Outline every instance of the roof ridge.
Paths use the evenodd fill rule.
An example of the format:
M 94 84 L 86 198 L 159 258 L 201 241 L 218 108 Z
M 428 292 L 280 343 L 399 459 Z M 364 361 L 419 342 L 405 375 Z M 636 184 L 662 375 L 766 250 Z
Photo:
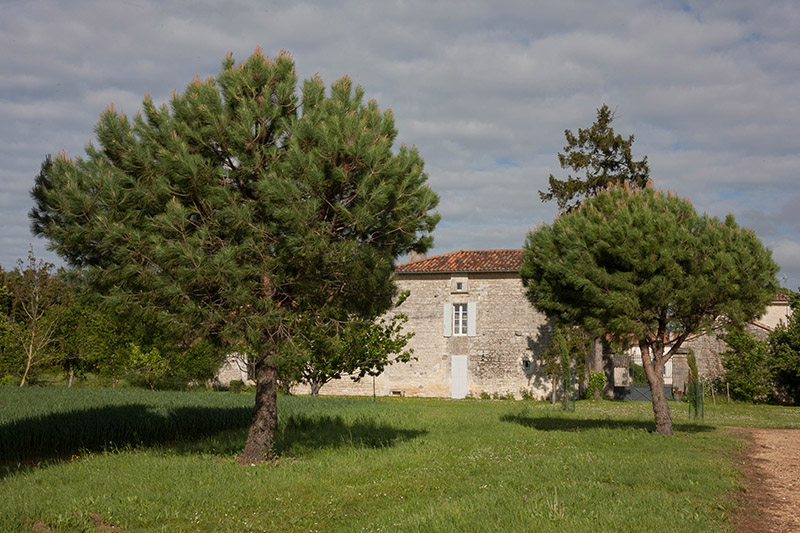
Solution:
M 523 249 L 465 250 L 461 249 L 446 253 L 419 259 L 396 265 L 396 272 L 406 273 L 487 272 L 518 272 L 521 264 Z

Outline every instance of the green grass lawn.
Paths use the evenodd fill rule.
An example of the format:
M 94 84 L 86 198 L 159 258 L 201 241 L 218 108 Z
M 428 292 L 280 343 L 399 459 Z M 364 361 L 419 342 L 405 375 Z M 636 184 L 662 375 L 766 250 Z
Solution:
M 654 434 L 650 403 L 578 402 L 576 412 L 564 412 L 545 403 L 483 400 L 370 399 L 279 397 L 278 463 L 244 467 L 233 460 L 244 444 L 252 399 L 249 394 L 123 390 L 0 387 L 0 460 L 4 465 L 0 487 L 0 529 L 31 531 L 38 520 L 59 531 L 94 531 L 95 520 L 132 531 L 726 531 L 739 482 L 735 456 L 743 443 L 724 426 L 800 427 L 800 412 L 795 408 L 740 405 L 706 405 L 704 420 L 689 420 L 687 404 L 671 403 L 677 436 L 670 438 Z

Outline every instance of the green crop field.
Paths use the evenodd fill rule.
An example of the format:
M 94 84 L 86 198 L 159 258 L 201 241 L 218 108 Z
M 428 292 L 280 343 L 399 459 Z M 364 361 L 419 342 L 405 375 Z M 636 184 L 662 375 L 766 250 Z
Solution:
M 800 412 L 795 408 L 740 405 L 706 405 L 704 420 L 689 420 L 685 404 L 671 403 L 677 436 L 670 438 L 653 433 L 650 403 L 578 402 L 575 412 L 565 412 L 544 403 L 503 400 L 460 400 L 280 397 L 276 463 L 242 467 L 233 460 L 243 445 L 253 399 L 250 394 L 132 390 L 0 387 L 0 528 L 4 531 L 81 531 L 109 525 L 127 531 L 726 531 L 739 486 L 736 457 L 743 443 L 727 426 L 800 427 Z

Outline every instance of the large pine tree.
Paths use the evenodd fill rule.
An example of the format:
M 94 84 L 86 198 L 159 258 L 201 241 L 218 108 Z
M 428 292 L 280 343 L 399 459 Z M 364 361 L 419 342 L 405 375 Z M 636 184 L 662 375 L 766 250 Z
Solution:
M 739 227 L 731 214 L 723 221 L 697 213 L 689 201 L 648 188 L 638 189 L 627 186 L 605 190 L 570 213 L 559 216 L 552 225 L 542 226 L 529 233 L 523 254 L 521 273 L 531 304 L 563 323 L 577 325 L 598 336 L 608 334 L 621 344 L 637 342 L 641 350 L 643 363 L 652 394 L 656 429 L 663 434 L 672 434 L 672 423 L 663 385 L 663 370 L 666 363 L 689 335 L 720 321 L 736 327 L 762 314 L 777 290 L 776 274 L 778 269 L 769 252 L 752 231 Z
M 373 317 L 387 309 L 395 292 L 392 274 L 394 258 L 411 251 L 423 251 L 431 245 L 438 197 L 427 185 L 422 160 L 415 148 L 392 149 L 397 134 L 390 111 L 381 112 L 375 102 L 363 103 L 363 90 L 345 77 L 333 83 L 328 94 L 320 78 L 306 80 L 299 98 L 293 60 L 285 52 L 270 60 L 258 51 L 238 66 L 229 54 L 217 78 L 195 79 L 181 94 L 174 94 L 169 106 L 157 106 L 146 95 L 142 114 L 132 120 L 110 107 L 102 115 L 95 131 L 100 147 L 88 145 L 85 158 L 70 159 L 64 154 L 45 162 L 32 192 L 36 204 L 30 215 L 34 233 L 48 237 L 52 248 L 73 265 L 87 270 L 94 286 L 112 303 L 141 309 L 184 337 L 186 343 L 199 338 L 211 339 L 223 350 L 244 340 L 255 355 L 256 403 L 242 460 L 255 463 L 269 457 L 277 418 L 276 396 L 277 358 L 296 333 L 298 317 L 331 320 L 344 316 Z

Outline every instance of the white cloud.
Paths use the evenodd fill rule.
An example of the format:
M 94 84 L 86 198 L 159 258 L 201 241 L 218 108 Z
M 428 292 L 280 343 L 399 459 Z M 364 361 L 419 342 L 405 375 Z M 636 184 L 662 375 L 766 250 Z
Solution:
M 227 51 L 242 61 L 259 45 L 271 56 L 286 48 L 293 54 L 301 80 L 317 72 L 329 83 L 347 73 L 384 109 L 393 109 L 401 141 L 418 146 L 433 186 L 440 193 L 443 221 L 436 233 L 436 249 L 519 247 L 528 228 L 551 219 L 556 207 L 538 200 L 550 172 L 563 177 L 555 156 L 564 144 L 563 131 L 591 125 L 597 107 L 606 102 L 617 110 L 615 129 L 624 135 L 635 134 L 634 155 L 648 155 L 656 185 L 689 196 L 699 210 L 721 216 L 730 211 L 770 243 L 783 268 L 800 274 L 794 251 L 800 246 L 796 177 L 800 162 L 795 133 L 800 120 L 800 34 L 800 5 L 788 2 L 759 5 L 743 1 L 690 2 L 643 0 L 612 0 L 601 3 L 556 2 L 539 6 L 521 1 L 488 2 L 473 0 L 458 3 L 409 0 L 388 3 L 266 2 L 247 0 L 226 3 L 137 0 L 121 3 L 89 1 L 63 2 L 37 0 L 6 4 L 0 24 L 0 70 L 5 74 L 0 81 L 0 209 L 0 263 L 6 268 L 26 253 L 28 190 L 44 156 L 63 149 L 80 156 L 101 111 L 111 102 L 131 116 L 147 92 L 160 104 L 195 77 L 216 74 Z

